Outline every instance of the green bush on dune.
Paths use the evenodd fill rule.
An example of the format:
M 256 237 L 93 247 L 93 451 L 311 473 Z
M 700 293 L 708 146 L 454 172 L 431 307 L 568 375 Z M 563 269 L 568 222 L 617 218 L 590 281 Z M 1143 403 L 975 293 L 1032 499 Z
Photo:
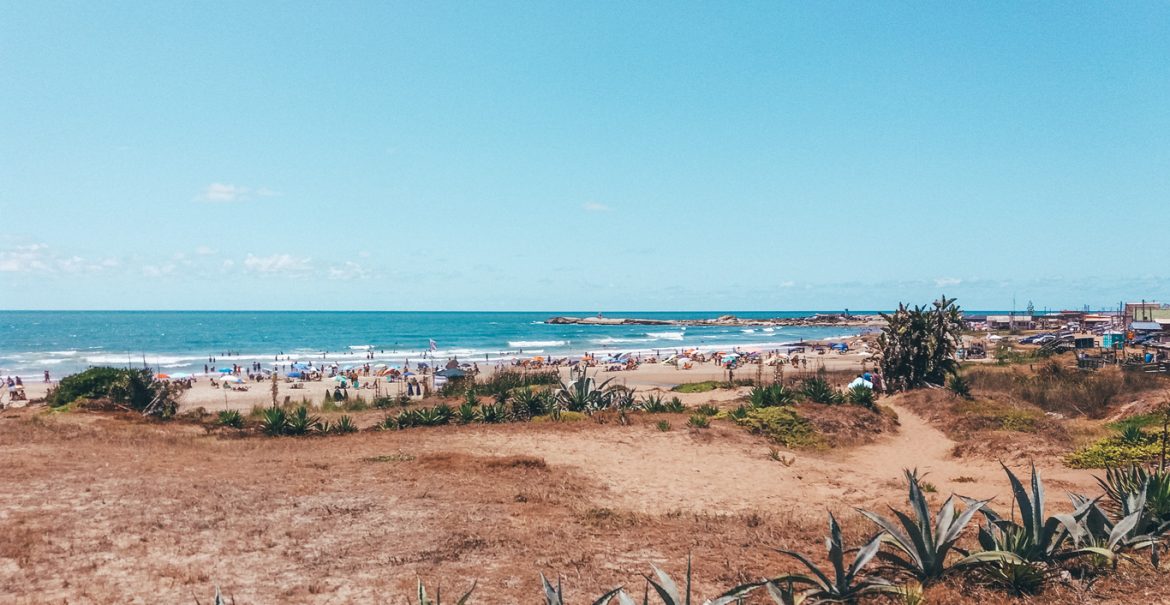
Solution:
M 177 412 L 177 391 L 172 387 L 154 379 L 150 370 L 140 370 L 103 367 L 95 367 L 63 378 L 57 386 L 49 391 L 45 400 L 49 406 L 57 408 L 88 400 L 107 399 L 116 404 L 151 415 L 167 418 Z
M 813 426 L 808 420 L 798 415 L 796 411 L 790 407 L 780 406 L 750 409 L 741 417 L 735 417 L 735 422 L 753 433 L 763 435 L 775 442 L 788 447 L 807 447 L 817 444 L 818 440 Z

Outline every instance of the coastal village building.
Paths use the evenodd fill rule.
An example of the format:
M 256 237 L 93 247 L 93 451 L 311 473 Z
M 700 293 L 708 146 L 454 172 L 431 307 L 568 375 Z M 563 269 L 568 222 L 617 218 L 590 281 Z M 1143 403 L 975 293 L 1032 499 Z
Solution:
M 1035 325 L 1035 321 L 1031 315 L 988 315 L 985 321 L 988 327 L 992 329 L 1003 330 L 1032 329 Z

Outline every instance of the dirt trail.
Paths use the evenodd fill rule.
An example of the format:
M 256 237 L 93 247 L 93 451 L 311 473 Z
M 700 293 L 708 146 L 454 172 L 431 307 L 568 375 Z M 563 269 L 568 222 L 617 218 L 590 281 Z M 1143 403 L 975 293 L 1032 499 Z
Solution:
M 802 510 L 894 503 L 904 499 L 903 468 L 918 468 L 942 497 L 953 492 L 979 498 L 996 497 L 999 502 L 1009 498 L 1008 483 L 1002 470 L 995 460 L 954 458 L 951 453 L 956 443 L 910 410 L 894 404 L 902 426 L 899 432 L 874 443 L 842 452 L 785 452 L 796 461 L 789 466 L 768 458 L 769 444 L 723 422 L 697 435 L 680 427 L 668 432 L 658 431 L 653 425 L 589 427 L 582 431 L 533 432 L 502 434 L 480 427 L 461 434 L 459 441 L 420 443 L 420 447 L 434 451 L 451 450 L 490 455 L 535 455 L 552 464 L 572 466 L 609 488 L 606 500 L 597 506 L 613 506 L 643 512 L 683 511 L 732 512 L 751 510 Z M 1096 492 L 1091 472 L 1065 468 L 1056 461 L 1037 461 L 1054 502 L 1062 500 L 1064 491 Z

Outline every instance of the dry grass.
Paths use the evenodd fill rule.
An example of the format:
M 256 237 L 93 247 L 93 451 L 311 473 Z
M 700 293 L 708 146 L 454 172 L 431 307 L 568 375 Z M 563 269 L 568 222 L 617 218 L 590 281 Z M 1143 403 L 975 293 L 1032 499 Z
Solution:
M 696 584 L 705 597 L 738 583 L 796 569 L 769 548 L 793 548 L 823 563 L 824 508 L 833 509 L 842 519 L 849 544 L 857 544 L 873 530 L 849 509 L 872 498 L 868 492 L 844 501 L 830 492 L 793 493 L 783 505 L 748 500 L 734 512 L 699 506 L 683 510 L 653 501 L 634 509 L 622 485 L 592 471 L 591 451 L 577 449 L 587 436 L 607 450 L 609 443 L 657 440 L 671 457 L 688 447 L 731 452 L 711 462 L 722 475 L 741 464 L 809 482 L 818 462 L 802 456 L 792 470 L 766 461 L 758 454 L 765 445 L 733 427 L 660 433 L 651 420 L 629 427 L 593 423 L 448 427 L 325 438 L 224 438 L 193 425 L 149 423 L 126 417 L 79 413 L 47 416 L 26 410 L 0 416 L 0 455 L 7 461 L 0 496 L 0 594 L 5 604 L 142 602 L 193 603 L 195 595 L 206 602 L 217 583 L 239 603 L 400 603 L 419 575 L 452 591 L 479 580 L 474 603 L 532 603 L 538 598 L 538 574 L 561 575 L 573 601 L 585 602 L 617 584 L 639 587 L 652 562 L 680 578 L 688 552 L 693 554 Z M 930 603 L 1011 602 L 1005 596 L 970 587 L 946 585 L 929 590 Z M 684 481 L 709 454 L 656 469 L 689 498 L 707 498 L 696 481 Z M 1093 589 L 1106 602 L 1155 602 L 1119 600 L 1123 590 L 1157 590 L 1147 575 L 1123 574 Z M 556 462 L 547 455 L 496 452 L 498 443 L 569 443 Z M 1067 588 L 1057 586 L 1035 603 L 1078 602 Z M 381 413 L 372 412 L 362 422 L 372 424 Z

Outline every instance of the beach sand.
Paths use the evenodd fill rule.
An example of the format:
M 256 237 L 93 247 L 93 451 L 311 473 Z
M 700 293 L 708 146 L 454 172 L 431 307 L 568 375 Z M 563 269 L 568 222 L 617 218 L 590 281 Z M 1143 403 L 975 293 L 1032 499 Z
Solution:
M 589 373 L 600 381 L 612 379 L 612 384 L 619 384 L 641 391 L 657 389 L 666 390 L 683 383 L 728 380 L 728 371 L 714 362 L 694 363 L 691 369 L 682 369 L 666 364 L 643 364 L 635 369 L 609 372 L 600 367 L 592 368 Z M 246 391 L 227 390 L 211 386 L 209 378 L 199 377 L 191 389 L 183 393 L 180 402 L 181 412 L 201 407 L 211 412 L 228 409 L 245 410 L 272 403 L 271 382 L 248 382 Z M 809 353 L 807 367 L 796 370 L 786 364 L 782 369 L 782 377 L 807 376 L 821 368 L 833 375 L 870 369 L 874 366 L 864 355 L 856 351 L 843 354 L 832 352 L 821 355 Z M 277 401 L 282 403 L 287 399 L 293 403 L 306 400 L 319 404 L 327 392 L 332 392 L 334 383 L 327 379 L 320 381 L 296 382 L 280 382 Z M 349 390 L 351 397 L 359 392 L 366 400 L 372 400 L 376 394 L 396 396 L 405 393 L 405 383 L 387 382 L 385 378 L 377 378 L 372 384 L 377 384 L 378 389 L 364 388 L 359 391 Z M 709 392 L 677 395 L 687 404 L 696 404 L 714 400 L 733 399 L 741 394 L 741 390 L 728 389 Z M 756 378 L 758 374 L 768 381 L 775 377 L 775 367 L 749 364 L 733 370 L 733 378 Z M 26 395 L 33 400 L 43 398 L 51 385 L 38 382 L 25 384 Z M 480 367 L 484 373 L 513 366 Z M 569 368 L 560 368 L 562 375 L 568 380 Z

